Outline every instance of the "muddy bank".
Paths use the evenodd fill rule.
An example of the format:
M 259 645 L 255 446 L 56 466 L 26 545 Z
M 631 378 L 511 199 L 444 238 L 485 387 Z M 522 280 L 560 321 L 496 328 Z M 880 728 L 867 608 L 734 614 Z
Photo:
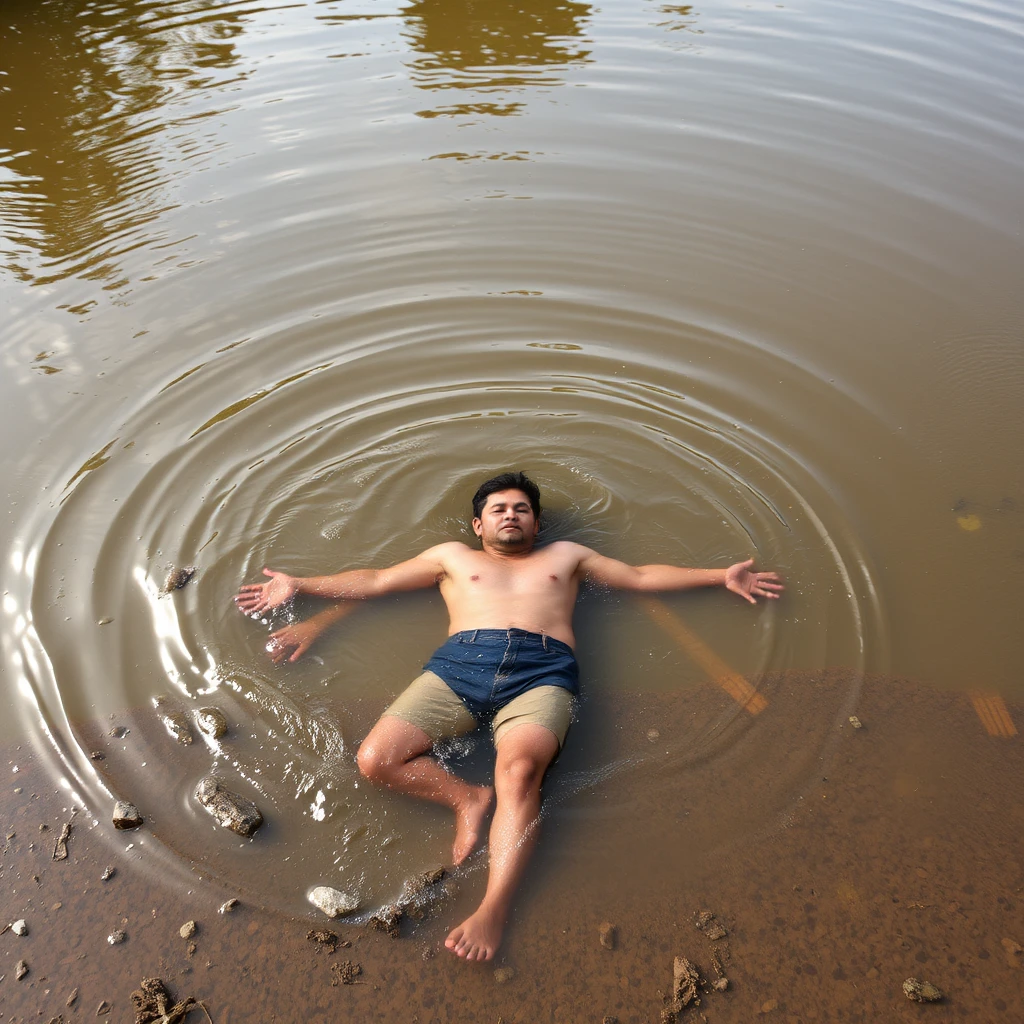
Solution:
M 729 697 L 711 688 L 677 697 L 593 698 L 592 725 L 579 729 L 550 783 L 554 803 L 535 865 L 522 892 L 500 959 L 489 966 L 458 963 L 443 948 L 444 934 L 479 899 L 484 875 L 476 864 L 457 876 L 458 893 L 424 920 L 403 922 L 400 939 L 360 926 L 264 910 L 251 894 L 221 913 L 233 892 L 197 869 L 188 885 L 163 882 L 134 854 L 152 840 L 147 825 L 112 846 L 108 819 L 72 810 L 67 795 L 22 748 L 3 751 L 7 775 L 0 797 L 5 842 L 0 869 L 8 921 L 26 920 L 26 934 L 0 935 L 0 1021 L 91 1020 L 106 1003 L 111 1021 L 134 1021 L 131 997 L 143 978 L 162 978 L 177 1000 L 199 999 L 215 1022 L 317 1019 L 331 1015 L 390 1022 L 507 1021 L 658 1021 L 673 997 L 673 959 L 687 957 L 708 982 L 727 976 L 725 992 L 708 985 L 679 1019 L 813 1021 L 917 1020 L 991 1022 L 1024 1019 L 1024 864 L 1018 838 L 1024 831 L 1024 794 L 1012 784 L 1023 768 L 1021 736 L 992 736 L 969 698 L 892 680 L 869 680 L 855 709 L 862 729 L 834 720 L 835 741 L 820 774 L 747 833 L 715 834 L 714 805 L 732 802 L 731 815 L 771 801 L 783 766 L 807 739 L 808 703 L 834 683 L 823 677 L 788 677 L 768 685 L 771 749 L 747 760 L 737 744 L 690 767 L 676 802 L 648 799 L 643 767 L 573 788 L 572 779 L 594 743 L 616 757 L 648 764 L 675 729 Z M 908 1000 L 901 987 L 908 977 L 926 979 L 945 993 L 943 1002 L 921 1006 Z M 1024 708 L 1009 705 L 1006 713 L 1019 727 Z M 53 859 L 67 823 L 64 860 Z M 328 928 L 338 943 L 308 936 Z M 19 960 L 29 971 L 16 979 Z

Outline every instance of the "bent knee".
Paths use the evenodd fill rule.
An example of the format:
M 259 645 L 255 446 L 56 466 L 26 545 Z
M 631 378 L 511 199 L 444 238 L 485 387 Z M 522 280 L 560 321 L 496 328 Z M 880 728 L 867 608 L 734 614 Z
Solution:
M 518 757 L 511 760 L 496 773 L 495 785 L 498 790 L 506 792 L 510 795 L 523 795 L 540 789 L 543 778 L 547 765 L 531 757 Z
M 360 746 L 356 756 L 357 765 L 362 776 L 371 781 L 384 781 L 396 765 L 396 761 L 389 750 L 380 747 L 366 739 Z

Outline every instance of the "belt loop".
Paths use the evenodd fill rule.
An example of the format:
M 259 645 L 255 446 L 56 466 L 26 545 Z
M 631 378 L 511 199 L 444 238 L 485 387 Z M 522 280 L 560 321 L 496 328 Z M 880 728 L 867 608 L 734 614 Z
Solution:
M 479 630 L 472 630 L 472 634 L 469 640 L 470 643 L 475 643 L 478 635 Z
M 542 633 L 542 639 L 544 651 L 548 653 L 548 637 L 546 633 Z

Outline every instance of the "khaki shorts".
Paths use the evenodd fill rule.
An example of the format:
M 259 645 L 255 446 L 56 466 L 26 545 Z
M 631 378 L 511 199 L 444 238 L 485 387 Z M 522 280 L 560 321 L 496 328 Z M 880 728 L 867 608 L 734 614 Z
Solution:
M 433 672 L 425 671 L 385 710 L 384 715 L 396 717 L 423 730 L 435 742 L 465 734 L 477 728 L 477 721 L 450 687 Z M 574 717 L 576 698 L 563 686 L 545 685 L 533 688 L 515 698 L 495 713 L 490 727 L 496 746 L 506 734 L 520 724 L 539 724 L 555 734 L 560 749 Z

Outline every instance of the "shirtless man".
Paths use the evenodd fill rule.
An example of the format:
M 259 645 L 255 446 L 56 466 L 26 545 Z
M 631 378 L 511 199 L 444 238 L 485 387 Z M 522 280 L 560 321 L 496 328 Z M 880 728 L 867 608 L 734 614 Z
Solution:
M 328 625 L 353 610 L 355 601 L 438 585 L 450 616 L 449 637 L 411 686 L 387 709 L 361 745 L 356 759 L 363 775 L 374 782 L 451 808 L 456 817 L 453 863 L 462 863 L 479 841 L 496 798 L 489 834 L 489 875 L 484 898 L 475 912 L 446 937 L 447 949 L 468 960 L 490 960 L 499 946 L 515 890 L 537 839 L 542 779 L 565 739 L 578 690 L 572 617 L 581 580 L 630 591 L 647 592 L 722 586 L 754 604 L 757 597 L 776 599 L 784 587 L 775 573 L 752 571 L 752 559 L 721 569 L 695 569 L 661 565 L 631 566 L 566 540 L 535 548 L 540 516 L 539 489 L 522 473 L 505 473 L 482 484 L 473 499 L 473 531 L 481 541 L 480 551 L 459 542 L 442 543 L 392 568 L 353 570 L 327 576 L 301 578 L 264 568 L 268 582 L 241 587 L 235 603 L 245 614 L 260 615 L 300 594 L 314 595 L 337 602 L 305 621 L 274 632 L 267 647 L 273 661 L 297 661 Z M 445 770 L 429 753 L 436 741 L 472 731 L 480 720 L 490 720 L 497 753 L 493 787 L 472 785 Z

